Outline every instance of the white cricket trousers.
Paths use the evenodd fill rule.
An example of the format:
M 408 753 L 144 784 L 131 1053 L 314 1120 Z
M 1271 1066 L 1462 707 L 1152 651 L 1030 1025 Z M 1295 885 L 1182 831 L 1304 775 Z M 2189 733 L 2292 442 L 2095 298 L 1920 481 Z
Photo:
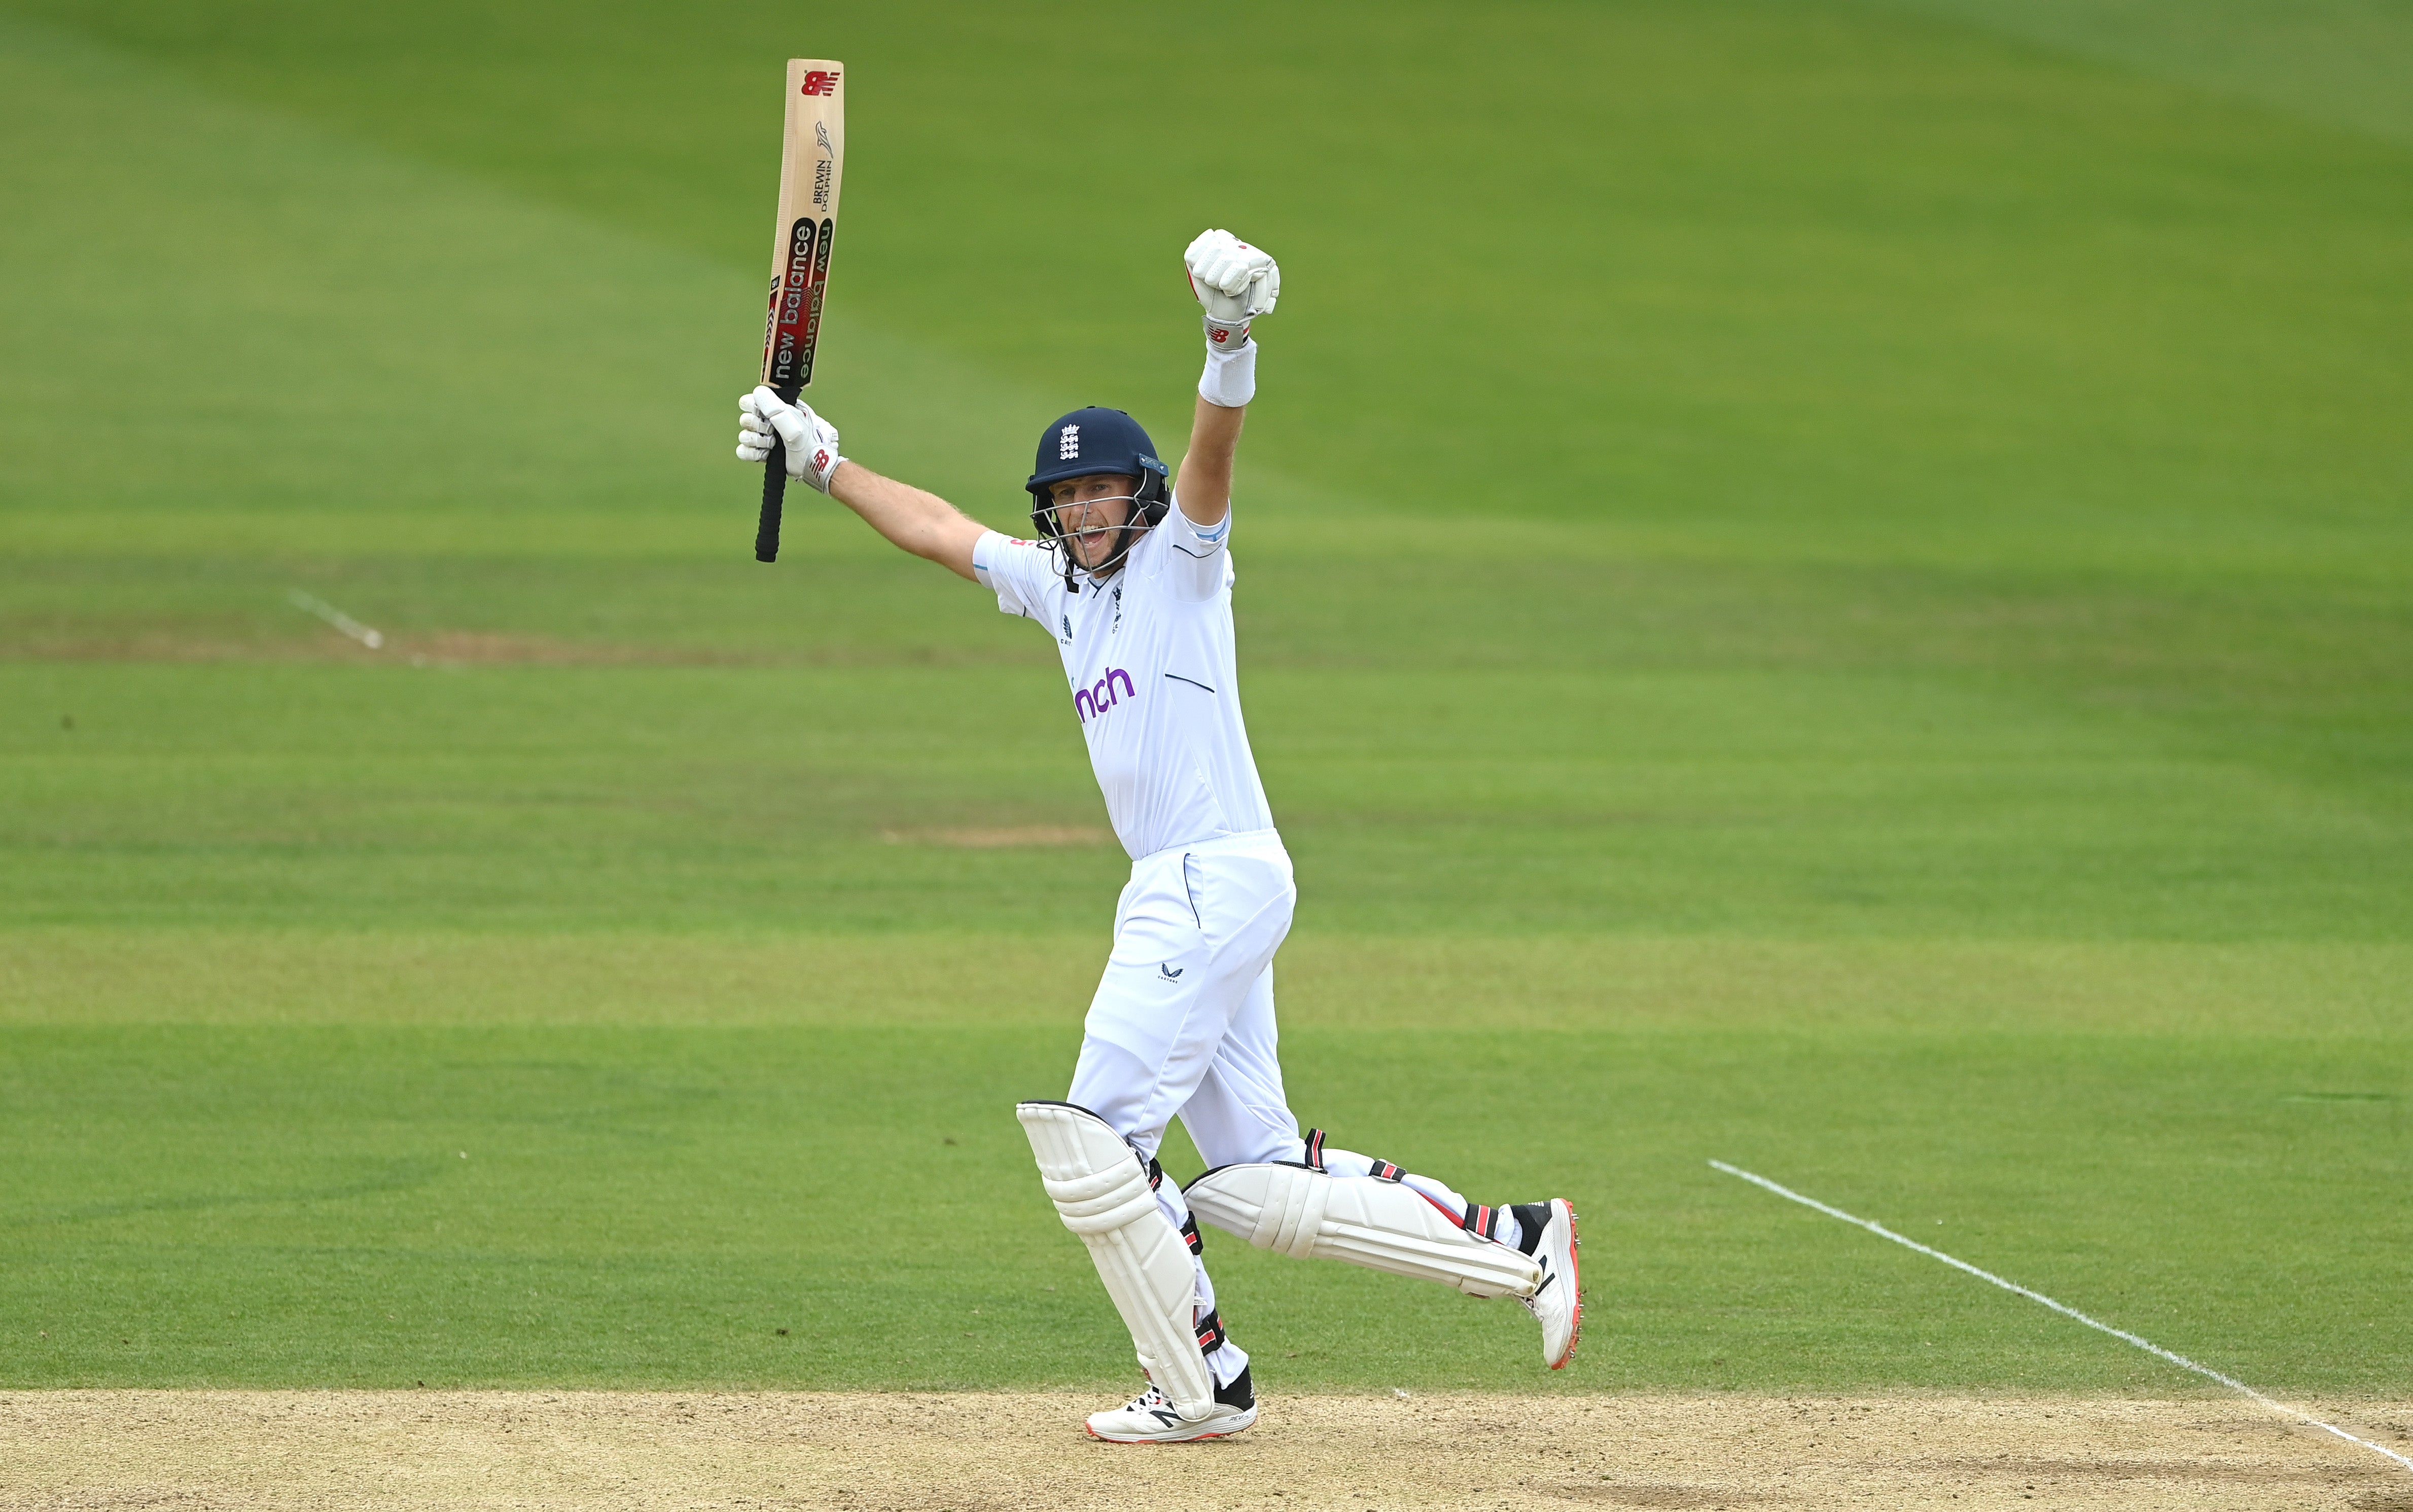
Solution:
M 1275 830 L 1230 836 L 1139 858 L 1119 898 L 1113 950 L 1085 1021 L 1084 1040 L 1067 1101 L 1094 1112 L 1152 1160 L 1172 1118 L 1178 1117 L 1208 1166 L 1310 1158 L 1285 1097 L 1279 1060 L 1271 963 L 1291 925 L 1296 897 L 1291 863 Z M 1468 1212 L 1469 1201 L 1439 1180 L 1407 1172 L 1399 1177 L 1456 1222 Z M 1355 1151 L 1324 1148 L 1314 1157 L 1336 1176 L 1365 1177 L 1377 1163 Z M 1227 1338 L 1207 1358 L 1219 1383 L 1228 1385 L 1248 1366 L 1248 1355 Z M 1177 1229 L 1191 1219 L 1177 1181 L 1168 1176 L 1155 1187 L 1159 1206 Z M 1212 1282 L 1200 1259 L 1192 1321 L 1202 1323 L 1216 1310 Z M 1514 1217 L 1483 1208 L 1487 1236 L 1517 1242 Z
M 1225 837 L 1138 858 L 1118 901 L 1113 949 L 1089 1009 L 1068 1101 L 1092 1110 L 1152 1160 L 1177 1114 L 1209 1166 L 1293 1158 L 1301 1146 L 1281 1086 L 1270 962 L 1291 926 L 1295 899 L 1292 865 L 1275 831 L 1264 830 Z M 1248 1366 L 1247 1353 L 1227 1338 L 1206 1356 L 1218 1383 L 1228 1386 Z M 1160 1207 L 1177 1228 L 1191 1221 L 1177 1181 L 1167 1176 L 1155 1188 Z M 1216 1311 L 1213 1285 L 1200 1259 L 1192 1322 L 1203 1323 Z
M 1094 1112 L 1152 1159 L 1177 1114 L 1209 1166 L 1294 1158 L 1298 1127 L 1286 1104 L 1279 1063 L 1271 963 L 1291 925 L 1295 898 L 1291 862 L 1274 830 L 1221 838 L 1139 858 L 1118 902 L 1113 949 L 1086 1019 L 1084 1040 L 1068 1100 Z
M 1281 1061 L 1274 1021 L 1274 953 L 1288 935 L 1298 894 L 1278 832 L 1256 830 L 1139 857 L 1115 911 L 1115 946 L 1081 1029 L 1081 1053 L 1066 1100 L 1091 1110 L 1152 1161 L 1176 1116 L 1210 1167 L 1267 1160 L 1314 1160 L 1338 1177 L 1364 1177 L 1376 1164 L 1353 1150 L 1309 1150 L 1281 1090 Z M 1402 1171 L 1404 1180 L 1456 1223 L 1471 1205 L 1442 1181 Z M 1228 1385 L 1248 1368 L 1248 1352 L 1227 1338 L 1207 1358 L 1219 1385 Z M 1156 1186 L 1156 1203 L 1176 1228 L 1191 1222 L 1179 1181 L 1167 1177 Z M 1516 1217 L 1481 1208 L 1484 1237 L 1517 1243 Z M 1199 1258 L 1192 1322 L 1205 1322 L 1214 1309 L 1214 1284 Z

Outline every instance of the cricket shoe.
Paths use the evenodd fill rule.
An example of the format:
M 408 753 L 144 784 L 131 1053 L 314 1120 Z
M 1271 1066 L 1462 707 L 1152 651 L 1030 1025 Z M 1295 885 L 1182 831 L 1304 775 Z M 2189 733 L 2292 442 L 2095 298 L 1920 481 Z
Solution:
M 1181 1443 L 1223 1438 L 1252 1426 L 1258 1416 L 1248 1367 L 1228 1386 L 1218 1386 L 1208 1415 L 1194 1422 L 1184 1422 L 1162 1391 L 1151 1383 L 1148 1390 L 1120 1408 L 1095 1413 L 1087 1419 L 1087 1430 L 1092 1437 L 1114 1443 Z
M 1552 1199 L 1546 1204 L 1517 1205 L 1512 1209 L 1526 1228 L 1524 1237 L 1532 1238 L 1534 1226 L 1539 1226 L 1539 1239 L 1529 1253 L 1543 1267 L 1544 1279 L 1532 1296 L 1518 1299 L 1541 1325 L 1543 1358 L 1550 1370 L 1563 1368 L 1577 1348 L 1582 1321 L 1582 1302 L 1575 1211 L 1565 1199 Z

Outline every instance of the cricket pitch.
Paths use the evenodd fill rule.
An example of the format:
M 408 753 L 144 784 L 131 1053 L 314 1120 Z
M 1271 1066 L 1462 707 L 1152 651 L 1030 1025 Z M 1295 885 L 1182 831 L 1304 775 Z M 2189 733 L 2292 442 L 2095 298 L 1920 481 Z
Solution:
M 987 1512 L 1041 1507 L 1320 1509 L 1612 1507 L 1748 1508 L 1851 1505 L 1892 1507 L 2318 1508 L 2413 1512 L 2413 1475 L 2375 1454 L 2225 1398 L 2130 1401 L 2078 1397 L 1658 1395 L 1531 1398 L 1480 1395 L 1268 1398 L 1260 1426 L 1232 1440 L 1181 1446 L 1113 1446 L 1086 1440 L 1078 1425 L 1096 1397 L 1040 1394 L 432 1391 L 80 1391 L 0 1393 L 0 1505 L 10 1509 L 193 1508 L 843 1508 L 854 1512 Z M 2331 1403 L 2338 1420 L 2391 1447 L 2413 1446 L 2413 1403 Z

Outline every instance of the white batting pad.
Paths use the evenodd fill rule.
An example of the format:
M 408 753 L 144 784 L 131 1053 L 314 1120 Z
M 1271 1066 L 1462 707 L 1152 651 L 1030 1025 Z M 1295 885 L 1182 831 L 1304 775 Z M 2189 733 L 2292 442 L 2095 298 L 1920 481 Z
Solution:
M 1192 1215 L 1252 1244 L 1297 1257 L 1330 1258 L 1389 1273 L 1436 1281 L 1476 1297 L 1531 1296 L 1542 1283 L 1543 1272 L 1536 1261 L 1509 1246 L 1472 1237 L 1412 1188 L 1372 1177 L 1343 1178 L 1289 1164 L 1243 1164 L 1212 1170 L 1184 1189 Z
M 1185 1239 L 1158 1205 L 1140 1157 L 1107 1123 L 1088 1110 L 1061 1102 L 1024 1102 L 1016 1108 L 1045 1184 L 1066 1227 L 1084 1240 L 1110 1297 L 1132 1334 L 1139 1361 L 1184 1421 L 1198 1421 L 1213 1409 L 1213 1383 L 1194 1332 L 1195 1269 Z

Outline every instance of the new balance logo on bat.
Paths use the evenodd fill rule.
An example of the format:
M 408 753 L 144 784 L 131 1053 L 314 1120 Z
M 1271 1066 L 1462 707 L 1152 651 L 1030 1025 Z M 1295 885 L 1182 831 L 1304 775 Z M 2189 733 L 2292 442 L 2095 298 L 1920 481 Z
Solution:
M 840 76 L 839 72 L 835 70 L 808 70 L 804 77 L 801 94 L 811 96 L 834 96 Z
M 771 352 L 764 381 L 774 386 L 809 382 L 812 350 L 817 339 L 815 270 L 826 254 L 825 225 L 804 215 L 793 223 L 789 240 L 788 266 L 784 275 L 772 291 L 766 344 Z

